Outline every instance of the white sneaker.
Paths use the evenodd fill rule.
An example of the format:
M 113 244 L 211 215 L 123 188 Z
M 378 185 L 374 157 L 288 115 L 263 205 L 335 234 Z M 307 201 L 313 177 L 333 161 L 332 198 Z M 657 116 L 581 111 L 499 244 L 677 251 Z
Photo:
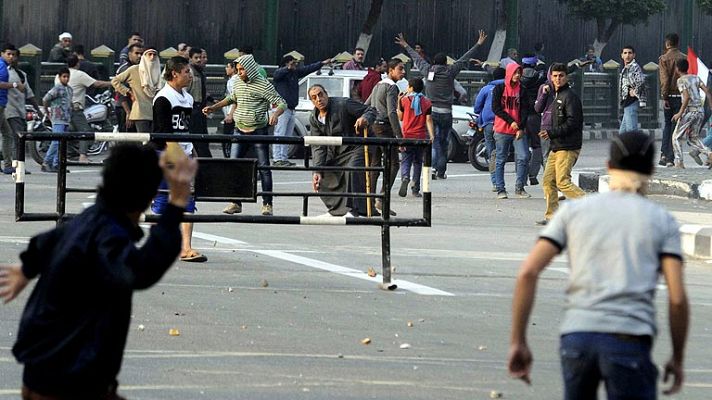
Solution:
M 235 203 L 231 203 L 226 207 L 224 208 L 222 212 L 230 215 L 243 212 L 242 211 L 242 206 L 239 204 Z
M 264 216 L 269 216 L 273 215 L 273 208 L 271 204 L 263 204 L 261 208 L 261 214 Z

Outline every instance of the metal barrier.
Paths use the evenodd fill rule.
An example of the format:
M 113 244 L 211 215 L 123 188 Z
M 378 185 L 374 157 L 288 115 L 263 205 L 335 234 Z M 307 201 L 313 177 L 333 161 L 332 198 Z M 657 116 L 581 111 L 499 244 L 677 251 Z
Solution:
M 318 225 L 364 225 L 381 227 L 382 262 L 382 288 L 392 290 L 396 288 L 391 279 L 390 236 L 390 227 L 431 227 L 431 196 L 430 187 L 432 154 L 430 141 L 409 139 L 311 136 L 302 137 L 187 134 L 136 133 L 71 133 L 23 132 L 18 137 L 15 182 L 15 221 L 62 221 L 77 215 L 66 212 L 67 193 L 95 193 L 97 188 L 67 187 L 67 166 L 102 166 L 100 162 L 86 163 L 71 162 L 67 161 L 67 142 L 73 140 L 80 140 L 146 143 L 150 141 L 181 142 L 212 142 L 286 144 L 296 144 L 306 146 L 339 146 L 344 145 L 379 146 L 384 148 L 382 154 L 390 155 L 392 146 L 413 146 L 426 148 L 423 169 L 423 213 L 421 218 L 393 218 L 390 214 L 390 186 L 384 185 L 384 194 L 361 192 L 331 193 L 299 192 L 258 192 L 256 188 L 257 173 L 261 170 L 369 172 L 378 171 L 383 174 L 383 182 L 389 182 L 391 171 L 391 159 L 385 156 L 381 167 L 368 167 L 310 166 L 309 152 L 305 152 L 303 167 L 258 166 L 254 159 L 226 159 L 198 158 L 200 170 L 206 168 L 211 172 L 197 175 L 194 187 L 194 200 L 206 202 L 247 201 L 255 202 L 258 196 L 286 196 L 303 198 L 301 216 L 228 215 L 222 214 L 184 215 L 184 222 L 213 223 L 217 222 Z M 56 213 L 29 213 L 25 211 L 25 142 L 40 140 L 59 140 L 59 170 L 57 174 L 57 190 Z M 308 216 L 308 204 L 311 197 L 343 197 L 377 199 L 382 201 L 381 217 L 362 217 Z M 158 222 L 159 215 L 144 215 L 143 220 L 147 222 Z M 244 183 L 230 186 L 223 183 L 227 180 Z

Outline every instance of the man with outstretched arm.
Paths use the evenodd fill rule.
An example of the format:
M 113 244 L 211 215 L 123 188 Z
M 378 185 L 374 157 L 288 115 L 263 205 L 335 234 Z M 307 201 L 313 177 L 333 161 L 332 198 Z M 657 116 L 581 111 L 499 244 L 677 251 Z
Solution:
M 26 250 L 20 254 L 21 265 L 0 265 L 0 297 L 7 303 L 19 295 L 31 279 L 37 278 L 37 282 L 26 304 L 12 351 L 18 362 L 24 365 L 22 395 L 23 400 L 68 399 L 88 399 L 119 400 L 123 399 L 117 392 L 119 374 L 131 317 L 133 291 L 150 288 L 159 281 L 176 259 L 181 248 L 180 221 L 191 194 L 191 186 L 198 164 L 182 154 L 178 157 L 158 156 L 153 147 L 122 143 L 113 148 L 104 165 L 96 203 L 73 219 L 31 239 Z M 162 177 L 168 182 L 170 200 L 146 241 L 140 248 L 135 245 L 144 236 L 138 221 L 155 195 Z
M 455 78 L 460 71 L 468 66 L 470 59 L 474 57 L 476 51 L 485 41 L 487 37 L 484 31 L 480 29 L 477 43 L 451 65 L 447 65 L 447 56 L 444 52 L 435 54 L 432 64 L 424 60 L 421 55 L 408 45 L 402 33 L 396 36 L 395 42 L 404 48 L 424 77 L 426 89 L 426 95 L 432 102 L 432 118 L 435 125 L 435 138 L 432 148 L 432 155 L 433 167 L 436 172 L 433 176 L 437 179 L 446 179 L 448 138 L 452 125 L 452 114 L 453 94 L 455 90 L 454 82 Z

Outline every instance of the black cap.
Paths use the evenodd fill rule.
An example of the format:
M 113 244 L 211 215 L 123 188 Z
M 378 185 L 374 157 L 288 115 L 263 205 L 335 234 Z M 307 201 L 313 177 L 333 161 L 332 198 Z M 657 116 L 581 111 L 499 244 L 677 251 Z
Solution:
M 637 172 L 642 174 L 649 175 L 653 174 L 655 149 L 654 142 L 654 137 L 639 131 L 629 131 L 613 138 L 611 143 L 609 164 L 610 168 Z

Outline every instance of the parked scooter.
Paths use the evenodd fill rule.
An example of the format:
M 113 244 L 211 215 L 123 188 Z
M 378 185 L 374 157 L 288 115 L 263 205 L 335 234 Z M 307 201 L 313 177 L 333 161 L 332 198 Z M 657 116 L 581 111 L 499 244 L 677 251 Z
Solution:
M 92 130 L 96 132 L 118 132 L 118 125 L 114 111 L 113 99 L 110 89 L 93 97 L 86 94 L 85 101 L 86 107 L 83 112 Z M 27 105 L 27 132 L 51 132 L 52 126 L 46 112 L 41 119 L 36 109 L 32 105 Z M 28 147 L 28 153 L 40 166 L 49 147 L 49 141 L 32 141 Z M 88 152 L 89 155 L 98 155 L 109 150 L 110 145 L 109 142 L 100 141 L 91 143 Z M 74 158 L 79 156 L 77 143 L 70 142 L 68 150 L 68 158 Z

